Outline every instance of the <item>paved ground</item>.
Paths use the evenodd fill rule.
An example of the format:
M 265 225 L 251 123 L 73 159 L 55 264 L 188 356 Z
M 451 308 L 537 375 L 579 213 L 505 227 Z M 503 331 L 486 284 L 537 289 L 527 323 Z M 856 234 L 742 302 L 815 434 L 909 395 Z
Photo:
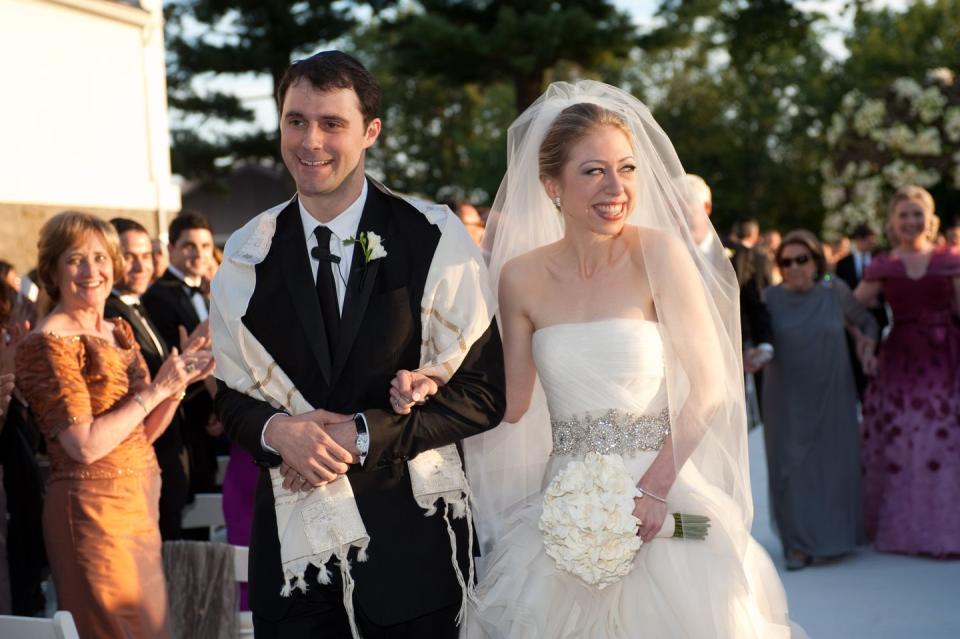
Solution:
M 792 618 L 803 626 L 813 639 L 960 639 L 960 560 L 942 561 L 877 553 L 867 547 L 839 563 L 812 567 L 793 572 L 784 571 L 781 546 L 770 525 L 762 433 L 758 427 L 752 431 L 749 438 L 751 471 L 755 509 L 753 535 L 767 550 L 776 563 L 787 592 Z

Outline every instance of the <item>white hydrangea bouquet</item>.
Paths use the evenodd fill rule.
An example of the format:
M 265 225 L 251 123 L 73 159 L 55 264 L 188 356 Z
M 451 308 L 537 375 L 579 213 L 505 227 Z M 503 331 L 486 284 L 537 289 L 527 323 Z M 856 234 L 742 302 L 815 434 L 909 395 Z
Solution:
M 640 494 L 621 457 L 615 454 L 607 455 L 588 453 L 582 461 L 571 461 L 551 482 L 546 490 L 539 526 L 543 536 L 546 553 L 553 559 L 558 567 L 600 590 L 620 580 L 629 573 L 642 542 L 637 534 L 638 520 L 633 516 L 634 498 Z M 668 518 L 658 536 L 694 539 L 705 539 L 709 525 L 708 517 L 676 514 Z

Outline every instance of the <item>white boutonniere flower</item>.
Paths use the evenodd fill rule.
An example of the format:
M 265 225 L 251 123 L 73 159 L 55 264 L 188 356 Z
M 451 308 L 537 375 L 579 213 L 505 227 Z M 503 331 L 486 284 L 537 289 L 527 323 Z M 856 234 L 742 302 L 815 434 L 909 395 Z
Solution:
M 734 249 L 730 248 L 725 248 L 725 253 L 728 259 L 732 259 L 734 257 L 736 253 Z
M 377 234 L 373 232 L 361 232 L 358 237 L 352 237 L 342 241 L 344 245 L 359 244 L 364 255 L 365 263 L 369 264 L 372 261 L 386 257 L 388 253 L 384 247 L 382 238 Z

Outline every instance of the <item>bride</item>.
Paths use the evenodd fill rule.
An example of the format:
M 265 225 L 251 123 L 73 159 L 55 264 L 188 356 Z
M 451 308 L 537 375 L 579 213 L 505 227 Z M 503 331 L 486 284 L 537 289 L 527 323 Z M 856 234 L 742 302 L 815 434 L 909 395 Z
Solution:
M 763 638 L 804 636 L 789 620 L 784 592 L 769 557 L 749 535 L 752 512 L 747 456 L 737 283 L 715 232 L 686 203 L 684 172 L 672 146 L 645 106 L 625 92 L 597 82 L 556 83 L 511 126 L 508 135 L 508 170 L 494 204 L 490 268 L 499 296 L 507 382 L 507 423 L 463 444 L 483 552 L 478 583 L 461 632 L 465 638 Z M 601 590 L 560 569 L 546 552 L 539 524 L 545 487 L 571 460 L 582 460 L 590 452 L 621 455 L 639 490 L 633 510 L 642 544 L 626 577 Z M 675 512 L 708 516 L 712 523 L 706 540 L 656 538 L 668 515 Z M 713 250 L 698 249 L 690 228 L 710 228 Z M 391 391 L 395 399 L 410 400 L 409 374 Z

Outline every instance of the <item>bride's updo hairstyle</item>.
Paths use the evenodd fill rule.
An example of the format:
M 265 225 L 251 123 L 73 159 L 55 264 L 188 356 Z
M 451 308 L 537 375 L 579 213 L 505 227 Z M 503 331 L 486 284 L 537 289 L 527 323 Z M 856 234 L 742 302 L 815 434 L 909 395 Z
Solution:
M 569 156 L 569 152 L 574 144 L 588 135 L 593 129 L 604 126 L 612 126 L 618 128 L 632 143 L 632 135 L 626 122 L 614 112 L 595 104 L 583 102 L 571 105 L 562 110 L 550 126 L 539 148 L 539 175 L 555 178 L 560 177 L 563 167 Z

